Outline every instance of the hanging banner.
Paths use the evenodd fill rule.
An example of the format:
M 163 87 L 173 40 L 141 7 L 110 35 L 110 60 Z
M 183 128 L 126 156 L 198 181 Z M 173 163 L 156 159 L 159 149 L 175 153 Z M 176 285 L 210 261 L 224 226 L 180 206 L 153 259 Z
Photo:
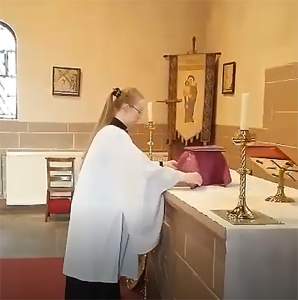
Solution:
M 203 116 L 205 93 L 206 65 L 206 55 L 192 54 L 194 55 L 188 55 L 178 56 L 177 81 L 177 95 L 178 99 L 182 99 L 183 102 L 177 103 L 176 130 L 181 141 L 186 143 L 195 138 L 199 138 L 199 135 L 202 129 L 203 121 Z
M 169 72 L 168 95 L 168 99 L 159 102 L 163 102 L 168 104 L 168 142 L 170 146 L 178 137 L 180 141 L 186 145 L 197 139 L 206 146 L 212 139 L 212 126 L 214 103 L 216 97 L 215 92 L 217 81 L 217 76 L 218 64 L 220 53 L 193 53 L 191 54 L 169 55 L 163 57 L 169 58 Z

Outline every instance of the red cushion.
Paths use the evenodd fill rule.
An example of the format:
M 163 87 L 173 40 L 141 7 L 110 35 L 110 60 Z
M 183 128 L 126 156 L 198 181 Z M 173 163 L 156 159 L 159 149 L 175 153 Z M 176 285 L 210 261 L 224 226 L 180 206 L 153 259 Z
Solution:
M 51 198 L 48 203 L 48 213 L 51 214 L 69 214 L 70 212 L 71 203 L 70 198 Z

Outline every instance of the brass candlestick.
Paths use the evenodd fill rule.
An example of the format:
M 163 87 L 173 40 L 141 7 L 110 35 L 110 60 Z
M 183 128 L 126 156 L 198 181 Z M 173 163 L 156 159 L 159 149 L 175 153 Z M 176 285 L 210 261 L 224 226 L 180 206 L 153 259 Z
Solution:
M 147 254 L 139 255 L 138 270 L 138 278 L 135 279 L 129 278 L 126 280 L 126 284 L 129 289 L 134 289 L 138 286 L 141 279 L 143 280 L 143 285 L 141 291 L 143 295 L 143 299 L 147 300 L 147 283 L 148 279 L 147 274 L 147 266 L 148 252 Z M 149 148 L 149 152 L 148 156 L 150 160 L 153 160 L 153 148 L 154 144 L 153 139 L 153 131 L 155 130 L 153 121 L 149 121 L 145 126 L 149 131 L 149 140 L 147 144 L 148 144 Z
M 276 195 L 267 197 L 265 200 L 269 202 L 280 203 L 288 203 L 295 202 L 294 199 L 290 198 L 285 195 L 285 189 L 284 185 L 285 175 L 286 174 L 292 179 L 295 181 L 294 175 L 293 177 L 290 172 L 292 172 L 297 173 L 298 171 L 297 169 L 289 169 L 294 167 L 296 165 L 292 162 L 287 161 L 284 165 L 283 167 L 273 160 L 270 161 L 277 167 L 269 167 L 266 169 L 274 169 L 278 168 L 278 175 L 274 173 L 273 172 L 272 176 L 278 178 L 278 183 Z
M 144 300 L 148 299 L 147 298 L 147 284 L 148 280 L 147 273 L 147 265 L 148 253 L 141 256 L 141 260 L 143 261 L 142 270 L 143 275 L 144 273 L 144 283 L 142 291 Z M 149 155 L 148 155 L 150 160 L 153 160 L 153 148 L 154 144 L 153 139 L 153 132 L 155 129 L 153 121 L 148 121 L 148 122 L 145 127 L 149 129 L 149 140 L 147 144 L 148 144 L 149 148 Z
M 278 203 L 288 203 L 295 202 L 295 200 L 291 198 L 286 196 L 285 191 L 285 179 L 287 179 L 296 182 L 298 179 L 298 173 L 297 164 L 287 155 L 278 147 L 274 145 L 249 145 L 247 151 L 247 153 L 251 161 L 255 163 L 261 169 L 271 176 L 277 179 L 277 190 L 276 194 L 268 197 L 265 200 L 269 202 Z
M 149 130 L 149 140 L 147 144 L 149 145 L 149 155 L 148 155 L 151 161 L 152 159 L 153 161 L 153 145 L 154 147 L 153 138 L 153 131 L 155 130 L 153 121 L 147 121 L 149 122 L 145 125 Z
M 241 167 L 237 171 L 240 175 L 240 188 L 239 201 L 236 207 L 231 211 L 227 215 L 230 220 L 235 222 L 240 220 L 247 219 L 251 220 L 254 219 L 254 215 L 247 205 L 246 196 L 246 176 L 252 173 L 247 167 L 246 164 L 246 152 L 247 144 L 251 142 L 255 142 L 255 138 L 253 138 L 248 130 L 240 130 L 233 138 L 233 144 L 241 146 Z
M 241 167 L 237 171 L 240 175 L 240 186 L 239 190 L 238 203 L 234 209 L 230 210 L 210 210 L 219 216 L 223 219 L 234 225 L 260 225 L 279 224 L 283 224 L 269 216 L 257 211 L 253 211 L 248 207 L 246 199 L 246 185 L 247 175 L 251 175 L 251 170 L 248 169 L 246 165 L 246 151 L 248 143 L 255 142 L 255 138 L 253 138 L 248 130 L 239 130 L 233 138 L 233 144 L 241 146 Z

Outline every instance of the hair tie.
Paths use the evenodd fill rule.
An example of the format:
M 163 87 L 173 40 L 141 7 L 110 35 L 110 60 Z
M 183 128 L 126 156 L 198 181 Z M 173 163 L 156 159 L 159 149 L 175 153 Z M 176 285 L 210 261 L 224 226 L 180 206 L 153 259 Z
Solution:
M 120 96 L 122 91 L 121 90 L 120 88 L 116 87 L 117 88 L 113 88 L 112 94 L 116 99 Z

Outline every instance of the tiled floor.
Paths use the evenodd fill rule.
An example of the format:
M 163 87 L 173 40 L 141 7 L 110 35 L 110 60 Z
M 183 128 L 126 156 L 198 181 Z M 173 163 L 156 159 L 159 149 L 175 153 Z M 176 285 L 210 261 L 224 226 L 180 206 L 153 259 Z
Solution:
M 53 216 L 46 224 L 44 221 L 44 208 L 42 207 L 36 208 L 14 207 L 12 208 L 4 208 L 0 209 L 0 258 L 22 258 L 53 257 L 63 257 L 64 255 L 67 231 L 68 223 L 68 216 Z
M 64 293 L 65 279 L 62 273 L 62 257 L 64 256 L 66 237 L 68 222 L 68 217 L 62 216 L 54 218 L 45 224 L 44 217 L 44 207 L 27 207 L 23 206 L 19 207 L 7 207 L 2 199 L 0 201 L 0 259 L 1 271 L 0 282 L 1 286 L 0 293 L 0 299 L 24 299 L 53 299 L 60 300 L 64 298 Z
M 44 207 L 7 207 L 0 201 L 0 255 L 1 269 L 0 284 L 4 287 L 0 291 L 0 299 L 63 299 L 64 295 L 64 277 L 61 272 L 62 264 L 62 259 L 64 255 L 68 224 L 68 216 L 53 216 L 46 224 L 44 220 Z M 126 287 L 124 277 L 121 281 L 121 289 L 122 299 L 142 299 L 142 295 L 137 291 L 131 291 Z M 49 273 L 48 264 L 50 260 L 52 269 Z M 27 269 L 31 268 L 30 277 L 27 273 Z M 45 282 L 51 282 L 45 286 Z M 35 286 L 38 281 L 38 288 Z M 28 258 L 36 258 L 32 260 Z M 25 264 L 27 266 L 24 271 Z M 18 281 L 18 285 L 14 284 Z

